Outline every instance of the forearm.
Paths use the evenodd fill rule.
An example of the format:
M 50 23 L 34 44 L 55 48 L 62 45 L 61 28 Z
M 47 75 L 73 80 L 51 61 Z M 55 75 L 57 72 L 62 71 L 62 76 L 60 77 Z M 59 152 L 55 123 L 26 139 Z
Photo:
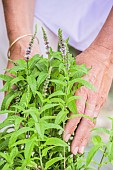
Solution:
M 91 45 L 91 46 L 95 45 L 104 47 L 111 51 L 112 53 L 113 51 L 113 6 L 108 17 L 105 23 L 100 32 L 95 40 Z
M 10 43 L 14 41 L 17 37 L 22 36 L 22 35 L 32 33 L 33 25 L 34 8 L 34 6 L 35 0 L 10 0 L 10 3 L 9 0 L 2 0 L 3 4 L 4 11 L 6 23 L 7 31 Z

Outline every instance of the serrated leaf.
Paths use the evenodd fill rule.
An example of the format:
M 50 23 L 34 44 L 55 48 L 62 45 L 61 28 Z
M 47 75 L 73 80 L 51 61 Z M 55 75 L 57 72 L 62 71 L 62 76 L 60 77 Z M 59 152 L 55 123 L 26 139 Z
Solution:
M 52 79 L 50 81 L 54 83 L 59 85 L 59 84 L 63 86 L 66 86 L 66 83 L 60 80 L 56 80 Z
M 66 104 L 67 106 L 70 102 L 80 99 L 80 96 L 72 96 L 68 98 L 66 102 Z
M 34 131 L 34 129 L 32 128 L 26 127 L 22 127 L 22 128 L 15 132 L 13 132 L 10 138 L 9 143 L 9 148 L 15 143 L 19 135 L 20 136 L 22 134 L 24 134 L 29 131 L 30 133 L 30 131 Z
M 43 95 L 38 91 L 36 92 L 41 102 L 42 104 L 43 102 Z
M 13 99 L 17 96 L 18 96 L 19 93 L 15 91 L 16 92 L 12 91 L 8 93 L 4 98 L 2 103 L 1 110 L 7 110 Z
M 40 123 L 36 122 L 38 123 L 35 123 L 35 127 L 37 132 L 41 139 L 45 138 L 44 137 L 44 132 L 45 130 L 43 122 L 41 121 Z
M 50 160 L 46 162 L 45 168 L 46 170 L 55 163 L 59 161 L 65 159 L 62 157 L 57 157 L 53 158 Z
M 22 112 L 25 114 L 31 115 L 32 119 L 33 117 L 34 122 L 38 122 L 38 117 L 40 114 L 38 109 L 34 107 L 32 107 L 29 109 Z
M 65 118 L 68 113 L 67 111 L 61 110 L 57 115 L 55 121 L 56 124 L 59 124 L 63 122 L 64 120 L 65 122 Z
M 110 134 L 110 130 L 109 130 L 105 128 L 95 128 L 93 129 L 92 130 L 92 131 L 103 132 L 109 134 Z
M 7 162 L 4 160 L 0 160 L 0 167 L 5 163 Z
M 7 114 L 14 113 L 15 113 L 15 111 L 7 110 L 0 110 L 0 114 L 4 114 L 9 113 Z
M 14 67 L 8 70 L 8 72 L 9 72 L 15 75 L 17 74 L 17 72 L 24 70 L 25 70 L 25 68 L 21 66 L 14 66 Z
M 5 140 L 4 141 L 0 141 L 0 149 L 1 151 L 6 149 L 8 147 L 9 139 L 10 138 L 5 138 Z
M 15 84 L 16 84 L 20 81 L 24 80 L 24 77 L 22 76 L 18 76 L 20 77 L 12 78 L 14 79 L 10 81 L 10 87 Z
M 59 103 L 59 105 L 62 104 L 64 105 L 65 104 L 64 100 L 63 100 L 60 98 L 52 98 L 50 99 L 51 103 Z
M 29 139 L 27 143 L 25 145 L 25 149 L 24 153 L 25 159 L 27 164 L 30 163 L 30 158 L 31 158 L 34 146 L 35 143 L 34 143 L 36 139 L 37 138 L 32 138 L 34 139 Z
M 45 122 L 44 126 L 45 130 L 50 129 L 56 129 L 63 130 L 63 128 L 59 125 L 53 123 L 49 123 Z
M 19 148 L 15 147 L 11 150 L 10 157 L 13 164 L 13 162 L 14 158 L 18 155 L 19 151 L 18 153 L 18 149 Z
M 12 170 L 10 167 L 10 166 L 7 162 L 2 169 L 3 170 Z
M 9 90 L 10 82 L 11 81 L 7 81 L 4 85 L 0 90 L 0 92 L 4 92 Z
M 42 72 L 41 72 L 38 77 L 37 82 L 37 87 L 38 89 L 43 82 L 44 82 L 48 75 L 48 73 Z
M 68 144 L 62 140 L 58 138 L 54 137 L 50 137 L 52 138 L 48 138 L 46 142 L 46 145 L 61 146 L 64 147 L 68 146 Z
M 113 160 L 113 142 L 109 142 L 107 146 L 108 152 L 108 158 L 111 163 Z
M 68 101 L 67 105 L 70 111 L 75 114 L 77 113 L 77 109 L 76 104 L 74 100 L 73 100 L 69 102 Z
M 64 96 L 66 94 L 61 91 L 57 91 L 55 92 L 48 96 L 50 97 L 48 97 L 49 99 L 56 96 L 62 96 L 63 95 Z
M 25 60 L 21 59 L 18 60 L 17 59 L 15 63 L 19 66 L 25 68 L 27 68 L 27 62 Z
M 40 113 L 41 113 L 47 110 L 56 106 L 58 106 L 58 104 L 47 104 L 44 106 L 43 107 L 40 111 Z
M 33 70 L 32 69 L 32 67 L 33 69 L 36 64 L 41 58 L 39 54 L 34 55 L 32 58 L 31 57 L 28 63 L 29 69 Z
M 22 95 L 20 100 L 19 105 L 24 108 L 27 107 L 27 103 L 28 105 L 27 101 L 28 103 L 27 96 L 28 96 L 26 90 Z
M 5 74 L 0 74 L 0 79 L 6 81 L 10 81 L 14 78 Z
M 24 144 L 28 142 L 28 139 L 23 139 L 21 140 L 20 140 L 16 142 L 12 145 L 11 146 L 11 147 L 15 147 L 15 146 Z
M 27 81 L 29 85 L 34 96 L 35 96 L 37 88 L 35 87 L 37 86 L 36 79 L 32 76 L 27 76 Z
M 79 83 L 92 90 L 96 91 L 96 88 L 90 83 L 82 78 L 77 78 L 75 79 L 70 81 L 69 84 L 68 91 L 70 91 L 70 88 L 71 90 L 74 84 L 75 83 Z
M 92 159 L 101 146 L 102 145 L 96 145 L 92 147 L 88 153 L 88 155 L 86 161 L 86 165 L 87 167 L 90 163 Z
M 48 147 L 42 150 L 42 157 L 45 157 L 46 156 L 48 151 L 56 146 L 51 146 L 49 147 Z

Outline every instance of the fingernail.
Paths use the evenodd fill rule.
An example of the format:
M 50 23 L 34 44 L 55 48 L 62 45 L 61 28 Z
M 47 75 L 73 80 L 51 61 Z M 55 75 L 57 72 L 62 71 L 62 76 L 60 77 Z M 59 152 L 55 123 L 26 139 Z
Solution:
M 84 153 L 84 146 L 81 146 L 79 149 L 79 153 L 82 154 Z
M 72 134 L 67 134 L 64 138 L 65 141 L 67 142 L 69 139 L 71 135 Z
M 76 155 L 78 151 L 78 147 L 75 147 L 73 151 L 73 155 L 74 153 Z

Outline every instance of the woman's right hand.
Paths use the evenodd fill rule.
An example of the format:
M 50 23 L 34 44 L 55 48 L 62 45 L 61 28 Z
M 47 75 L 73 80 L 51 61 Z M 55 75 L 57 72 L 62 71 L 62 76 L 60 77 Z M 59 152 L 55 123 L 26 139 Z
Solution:
M 11 59 L 13 61 L 20 59 L 25 59 L 24 57 L 26 53 L 26 51 L 29 46 L 29 42 L 31 41 L 31 37 L 29 36 L 27 37 L 25 37 L 16 42 L 12 47 L 10 51 L 10 55 L 9 59 Z M 38 42 L 36 41 L 38 40 L 34 40 L 34 42 L 33 46 L 31 50 L 31 57 L 35 55 L 36 54 L 41 54 Z M 7 65 L 7 69 L 9 69 L 13 67 L 13 66 L 12 62 L 8 61 Z

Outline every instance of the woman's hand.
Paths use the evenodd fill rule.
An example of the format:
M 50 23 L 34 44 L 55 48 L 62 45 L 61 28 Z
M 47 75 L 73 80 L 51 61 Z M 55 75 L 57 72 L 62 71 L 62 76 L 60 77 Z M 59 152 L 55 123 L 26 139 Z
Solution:
M 103 47 L 99 46 L 92 46 L 94 47 L 90 47 L 85 51 L 77 56 L 77 64 L 86 64 L 87 67 L 91 68 L 88 75 L 84 76 L 84 80 L 85 79 L 91 83 L 96 87 L 96 92 L 90 90 L 85 87 L 81 87 L 81 88 L 77 90 L 75 95 L 81 96 L 82 99 L 76 101 L 78 111 L 79 115 L 81 113 L 89 116 L 93 118 L 97 117 L 101 108 L 103 105 L 106 99 L 112 82 L 113 74 L 113 63 L 111 62 L 111 58 L 113 58 L 113 53 L 109 50 Z M 76 117 L 69 120 L 66 125 L 64 130 L 64 134 L 63 137 L 66 142 L 68 141 L 71 135 L 72 135 L 74 131 L 75 133 L 71 146 L 71 150 L 72 154 L 83 153 L 85 147 L 88 142 L 92 128 L 94 128 L 95 124 L 90 120 L 85 118 Z
M 12 47 L 10 51 L 10 59 L 14 61 L 20 59 L 20 58 L 25 59 L 24 57 L 26 53 L 27 48 L 29 47 L 29 43 L 31 39 L 31 37 L 29 36 L 27 37 L 25 37 L 16 42 Z M 40 54 L 40 50 L 39 45 L 37 41 L 38 40 L 35 40 L 31 51 L 31 57 L 35 55 L 36 54 Z M 7 68 L 8 69 L 12 68 L 13 65 L 12 62 L 8 61 Z

